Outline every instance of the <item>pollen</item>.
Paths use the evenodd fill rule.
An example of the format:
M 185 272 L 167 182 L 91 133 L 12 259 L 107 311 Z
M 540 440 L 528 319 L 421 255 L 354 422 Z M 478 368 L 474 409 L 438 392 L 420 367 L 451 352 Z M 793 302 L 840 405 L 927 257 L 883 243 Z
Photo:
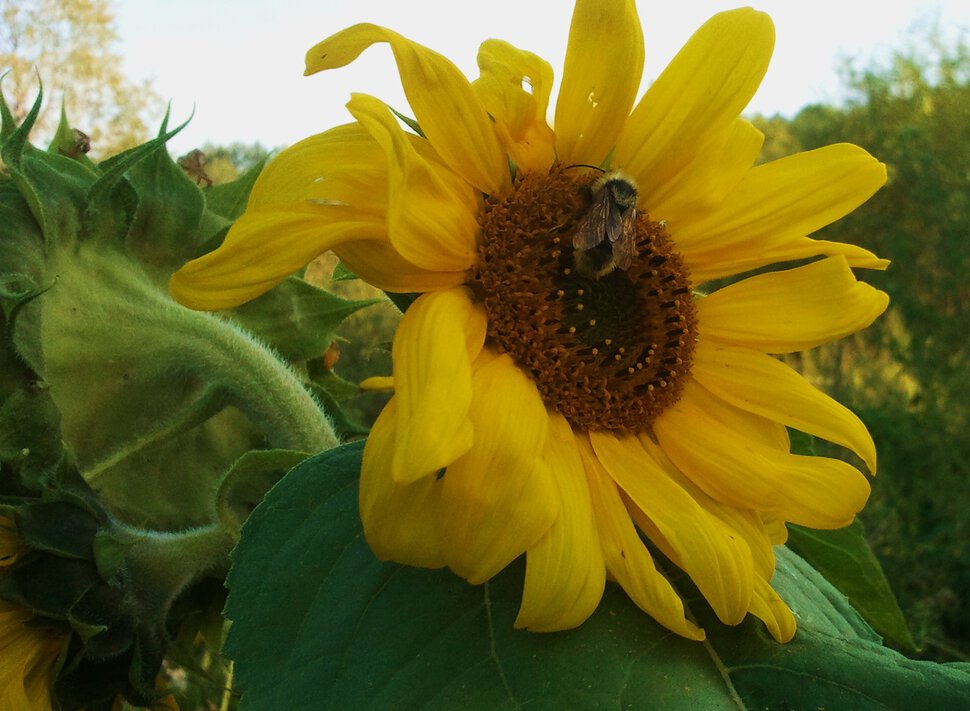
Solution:
M 635 258 L 627 270 L 615 269 L 596 278 L 574 268 L 573 233 L 590 204 L 593 181 L 586 171 L 554 165 L 550 172 L 519 175 L 509 195 L 487 199 L 480 217 L 481 239 L 474 283 L 488 316 L 488 342 L 491 347 L 509 354 L 532 379 L 546 405 L 564 416 L 576 430 L 628 433 L 647 431 L 657 417 L 679 399 L 689 376 L 697 334 L 697 318 L 689 276 L 662 223 L 637 212 Z

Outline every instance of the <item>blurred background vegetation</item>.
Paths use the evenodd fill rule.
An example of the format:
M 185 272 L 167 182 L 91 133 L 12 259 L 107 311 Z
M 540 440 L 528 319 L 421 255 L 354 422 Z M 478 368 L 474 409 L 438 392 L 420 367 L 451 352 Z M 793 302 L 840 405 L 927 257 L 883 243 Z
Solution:
M 891 295 L 891 308 L 874 326 L 854 337 L 801 354 L 798 365 L 814 382 L 858 413 L 869 427 L 879 449 L 879 473 L 874 482 L 872 499 L 861 515 L 869 539 L 892 584 L 924 656 L 939 660 L 970 660 L 970 375 L 970 51 L 963 40 L 945 43 L 938 29 L 929 28 L 884 64 L 862 68 L 848 63 L 843 76 L 854 97 L 844 106 L 813 105 L 805 108 L 792 119 L 756 117 L 754 122 L 766 133 L 765 160 L 843 140 L 864 147 L 888 166 L 888 184 L 858 211 L 818 233 L 818 238 L 857 243 L 894 262 L 887 272 L 866 272 L 863 278 Z
M 843 76 L 854 97 L 842 106 L 811 105 L 792 117 L 751 117 L 767 136 L 762 161 L 844 140 L 864 147 L 889 166 L 889 184 L 862 208 L 818 234 L 819 238 L 859 244 L 894 262 L 887 272 L 866 272 L 863 278 L 891 294 L 891 309 L 871 328 L 851 338 L 804 353 L 793 361 L 812 381 L 857 412 L 868 425 L 879 448 L 880 464 L 871 501 L 862 515 L 871 544 L 883 564 L 925 658 L 970 661 L 970 374 L 970 285 L 970 53 L 963 39 L 945 42 L 932 26 L 914 34 L 912 44 L 897 51 L 885 64 L 860 67 L 847 61 Z M 64 99 L 73 122 L 92 136 L 92 154 L 103 157 L 151 136 L 165 107 L 149 85 L 132 85 L 120 72 L 118 58 L 110 49 L 116 35 L 108 0 L 0 0 L 0 70 L 13 69 L 2 86 L 15 111 L 23 114 L 32 99 L 38 73 L 55 107 Z M 370 375 L 390 373 L 389 343 L 400 313 L 387 301 L 348 318 L 334 353 L 334 371 L 353 384 Z M 182 164 L 204 184 L 231 180 L 273 152 L 259 144 L 201 145 L 203 160 L 189 155 Z M 348 298 L 369 298 L 376 293 L 361 281 L 330 278 L 336 261 L 327 255 L 308 267 L 307 278 Z M 345 402 L 349 417 L 370 425 L 387 396 L 371 393 Z M 36 132 L 53 132 L 56 110 Z

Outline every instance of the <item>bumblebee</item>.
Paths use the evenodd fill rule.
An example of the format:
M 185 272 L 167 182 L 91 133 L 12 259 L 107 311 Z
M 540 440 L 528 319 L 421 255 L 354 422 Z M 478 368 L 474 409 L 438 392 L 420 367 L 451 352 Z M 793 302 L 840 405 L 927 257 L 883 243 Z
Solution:
M 633 179 L 619 171 L 612 171 L 604 173 L 591 187 L 592 200 L 586 211 L 579 219 L 573 236 L 574 260 L 577 271 L 592 278 L 600 278 L 617 268 L 627 270 L 636 256 L 637 212 L 638 189 Z

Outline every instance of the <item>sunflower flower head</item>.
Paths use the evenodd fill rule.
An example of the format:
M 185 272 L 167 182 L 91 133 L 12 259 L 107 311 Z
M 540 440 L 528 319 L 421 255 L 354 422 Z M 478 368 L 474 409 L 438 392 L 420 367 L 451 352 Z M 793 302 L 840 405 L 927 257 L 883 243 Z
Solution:
M 775 38 L 769 17 L 748 8 L 721 13 L 703 25 L 638 101 L 644 41 L 633 1 L 576 3 L 553 127 L 546 122 L 553 71 L 541 58 L 503 42 L 489 39 L 479 49 L 480 76 L 470 83 L 447 59 L 387 29 L 367 24 L 347 28 L 310 49 L 307 74 L 344 66 L 374 43 L 390 44 L 419 133 L 408 132 L 378 98 L 355 94 L 347 105 L 355 121 L 299 142 L 271 161 L 254 188 L 247 208 L 219 249 L 185 265 L 170 281 L 175 298 L 198 309 L 223 309 L 256 297 L 327 249 L 367 281 L 389 292 L 420 293 L 405 313 L 393 343 L 394 395 L 376 421 L 364 451 L 359 504 L 367 540 L 379 557 L 413 565 L 450 568 L 473 583 L 486 581 L 523 553 L 527 557 L 524 594 L 516 625 L 541 632 L 575 627 L 596 609 L 608 577 L 620 584 L 635 603 L 669 629 L 694 640 L 704 637 L 654 558 L 656 550 L 688 574 L 723 623 L 737 624 L 749 613 L 761 619 L 776 639 L 787 642 L 795 632 L 794 615 L 772 588 L 773 546 L 785 541 L 787 522 L 833 529 L 850 523 L 870 494 L 866 475 L 842 460 L 792 454 L 787 427 L 843 445 L 875 472 L 875 446 L 860 420 L 774 357 L 843 337 L 869 325 L 887 306 L 887 295 L 857 280 L 851 268 L 886 268 L 887 262 L 856 246 L 813 239 L 807 236 L 858 207 L 886 181 L 885 167 L 857 146 L 835 145 L 755 166 L 764 136 L 740 115 L 765 74 Z
M 51 692 L 56 662 L 67 641 L 67 635 L 56 629 L 32 624 L 32 614 L 14 605 L 0 601 L 0 680 L 0 708 L 46 711 L 52 707 L 52 697 Z M 9 519 L 0 517 L 0 577 L 12 566 L 24 551 L 24 547 L 12 530 L 12 524 Z

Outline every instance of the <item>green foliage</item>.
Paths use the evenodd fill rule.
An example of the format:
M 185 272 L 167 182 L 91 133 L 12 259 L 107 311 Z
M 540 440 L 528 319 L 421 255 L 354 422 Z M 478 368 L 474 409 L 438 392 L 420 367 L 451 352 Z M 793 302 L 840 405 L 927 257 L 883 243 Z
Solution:
M 24 119 L 32 104 L 32 96 L 39 76 L 53 97 L 63 97 L 68 113 L 80 121 L 95 155 L 109 155 L 147 139 L 149 120 L 161 112 L 162 102 L 147 82 L 135 84 L 122 73 L 123 61 L 114 46 L 118 40 L 111 0 L 0 0 L 0 72 L 10 72 L 4 79 L 3 90 L 13 116 L 19 124 Z M 41 137 L 53 135 L 60 107 L 46 105 L 36 121 L 35 130 Z
M 233 556 L 227 614 L 233 620 L 226 651 L 236 662 L 236 682 L 242 693 L 241 709 L 287 708 L 422 709 L 574 708 L 687 709 L 787 708 L 792 709 L 911 709 L 959 707 L 970 693 L 970 666 L 913 662 L 885 648 L 842 596 L 798 557 L 781 549 L 774 583 L 799 617 L 800 633 L 790 645 L 774 644 L 756 622 L 729 629 L 718 622 L 681 575 L 674 579 L 710 636 L 704 645 L 678 638 L 649 619 L 612 585 L 592 618 L 575 631 L 544 635 L 513 630 L 524 575 L 521 565 L 512 566 L 484 586 L 471 587 L 447 571 L 421 570 L 377 562 L 367 547 L 360 530 L 356 496 L 361 446 L 354 443 L 309 459 L 287 474 L 250 518 Z
M 234 180 L 258 165 L 264 163 L 275 150 L 266 148 L 259 143 L 247 144 L 237 142 L 225 145 L 203 144 L 200 149 L 205 158 L 205 171 L 209 179 L 216 185 Z

